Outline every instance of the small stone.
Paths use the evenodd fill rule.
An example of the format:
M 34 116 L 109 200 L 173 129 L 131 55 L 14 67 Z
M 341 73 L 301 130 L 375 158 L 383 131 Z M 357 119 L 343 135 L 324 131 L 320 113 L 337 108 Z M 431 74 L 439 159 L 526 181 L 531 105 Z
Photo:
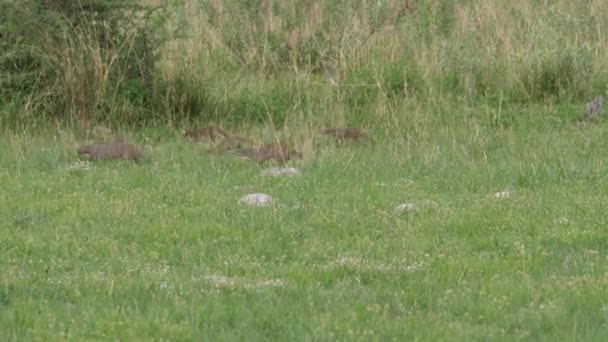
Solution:
M 300 169 L 292 167 L 273 167 L 262 171 L 262 176 L 294 176 L 299 175 L 302 173 Z
M 404 213 L 405 212 L 413 212 L 417 210 L 418 209 L 416 204 L 412 203 L 405 203 L 398 205 L 395 209 L 395 213 L 400 214 Z
M 254 193 L 245 196 L 241 198 L 239 202 L 253 207 L 263 207 L 271 205 L 275 202 L 274 201 L 271 196 L 261 193 Z
M 495 198 L 500 199 L 506 199 L 510 198 L 514 196 L 514 194 L 512 191 L 506 190 L 504 191 L 500 191 L 495 193 L 494 196 Z

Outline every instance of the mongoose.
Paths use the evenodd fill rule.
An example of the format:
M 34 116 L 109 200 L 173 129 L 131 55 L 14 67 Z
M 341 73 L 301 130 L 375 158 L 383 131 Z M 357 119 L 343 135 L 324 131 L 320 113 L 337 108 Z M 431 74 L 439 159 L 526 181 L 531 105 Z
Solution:
M 119 159 L 139 161 L 141 157 L 141 153 L 137 147 L 126 142 L 114 142 L 110 143 L 105 143 L 89 145 L 81 147 L 77 151 L 79 155 L 91 160 L 104 160 Z
M 368 135 L 362 130 L 355 128 L 331 128 L 322 130 L 322 134 L 334 137 L 338 142 L 348 142 L 364 140 L 368 138 Z
M 215 145 L 206 152 L 209 152 L 221 154 L 230 151 L 236 150 L 248 144 L 253 145 L 253 141 L 237 135 L 231 134 L 216 126 L 210 124 L 210 126 L 202 128 L 188 130 L 184 131 L 184 135 L 196 141 L 209 140 Z
M 286 143 L 282 142 L 276 142 L 274 143 L 268 143 L 263 145 L 250 148 L 244 148 L 239 150 L 238 153 L 242 157 L 261 163 L 268 161 L 273 160 L 283 163 L 291 159 L 302 159 L 302 153 L 290 149 Z

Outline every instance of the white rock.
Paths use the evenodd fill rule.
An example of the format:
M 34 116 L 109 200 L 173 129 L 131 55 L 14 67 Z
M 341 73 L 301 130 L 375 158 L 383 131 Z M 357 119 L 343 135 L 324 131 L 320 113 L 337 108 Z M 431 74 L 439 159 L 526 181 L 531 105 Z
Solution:
M 302 173 L 300 169 L 292 167 L 273 167 L 262 171 L 261 175 L 266 176 L 294 176 L 299 175 Z
M 505 199 L 510 198 L 514 196 L 514 194 L 512 191 L 506 190 L 504 191 L 500 191 L 495 193 L 494 196 L 495 198 L 500 199 Z
M 404 203 L 399 205 L 394 209 L 395 213 L 400 214 L 406 212 L 413 212 L 417 210 L 417 205 L 413 203 Z
M 253 207 L 262 207 L 271 205 L 275 202 L 274 201 L 271 196 L 261 193 L 254 193 L 245 196 L 241 198 L 239 202 Z

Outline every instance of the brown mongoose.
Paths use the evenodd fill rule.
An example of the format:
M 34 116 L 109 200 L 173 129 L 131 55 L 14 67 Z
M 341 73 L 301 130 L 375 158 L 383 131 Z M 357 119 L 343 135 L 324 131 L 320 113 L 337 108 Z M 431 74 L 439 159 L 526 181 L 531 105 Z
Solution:
M 236 141 L 240 143 L 248 143 L 253 144 L 253 141 L 248 139 L 228 132 L 214 125 L 212 125 L 205 127 L 201 128 L 189 129 L 184 131 L 184 136 L 196 141 L 209 140 L 213 142 L 227 140 L 225 139 Z
M 368 139 L 368 136 L 363 130 L 355 128 L 331 128 L 322 130 L 322 134 L 334 137 L 338 142 L 350 142 L 364 140 Z
M 254 141 L 237 135 L 231 134 L 216 126 L 211 125 L 203 128 L 185 130 L 184 133 L 185 136 L 193 140 L 198 141 L 209 140 L 214 146 L 206 151 L 208 152 L 220 154 L 236 150 L 242 148 L 246 145 L 254 145 Z
M 238 154 L 242 157 L 261 163 L 272 160 L 282 163 L 292 159 L 302 159 L 302 153 L 291 149 L 289 147 L 285 142 L 275 142 L 249 148 L 243 148 L 238 150 Z
M 81 147 L 77 151 L 80 156 L 92 160 L 103 160 L 120 159 L 138 161 L 141 159 L 141 153 L 137 147 L 126 142 L 113 142 L 107 143 L 94 144 Z

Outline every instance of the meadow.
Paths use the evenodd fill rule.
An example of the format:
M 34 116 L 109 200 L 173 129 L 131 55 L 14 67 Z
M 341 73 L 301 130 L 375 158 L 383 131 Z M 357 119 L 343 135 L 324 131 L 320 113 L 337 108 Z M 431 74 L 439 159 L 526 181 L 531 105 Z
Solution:
M 115 56 L 86 40 L 72 39 L 69 48 L 47 49 L 57 81 L 2 96 L 0 103 L 0 330 L 5 340 L 324 340 L 605 340 L 608 335 L 608 240 L 607 224 L 608 182 L 605 120 L 577 123 L 588 99 L 606 94 L 608 50 L 604 41 L 608 30 L 607 3 L 597 0 L 578 4 L 568 1 L 426 1 L 346 2 L 329 0 L 316 2 L 278 1 L 185 1 L 162 26 L 187 25 L 187 33 L 171 38 L 162 48 L 154 67 L 157 82 L 151 90 L 105 63 Z M 212 155 L 179 134 L 182 128 L 216 123 L 260 142 L 282 138 L 304 153 L 304 159 L 290 162 L 303 173 L 293 177 L 262 176 L 265 167 L 228 155 Z M 79 161 L 75 151 L 81 144 L 100 139 L 95 129 L 102 126 L 137 143 L 146 155 L 141 163 Z M 358 126 L 368 130 L 372 140 L 340 147 L 317 133 L 321 127 Z M 264 192 L 276 199 L 273 206 L 253 208 L 238 202 L 242 195 Z M 411 210 L 395 211 L 400 204 L 408 204 Z M 76 57 L 89 63 L 67 63 Z

